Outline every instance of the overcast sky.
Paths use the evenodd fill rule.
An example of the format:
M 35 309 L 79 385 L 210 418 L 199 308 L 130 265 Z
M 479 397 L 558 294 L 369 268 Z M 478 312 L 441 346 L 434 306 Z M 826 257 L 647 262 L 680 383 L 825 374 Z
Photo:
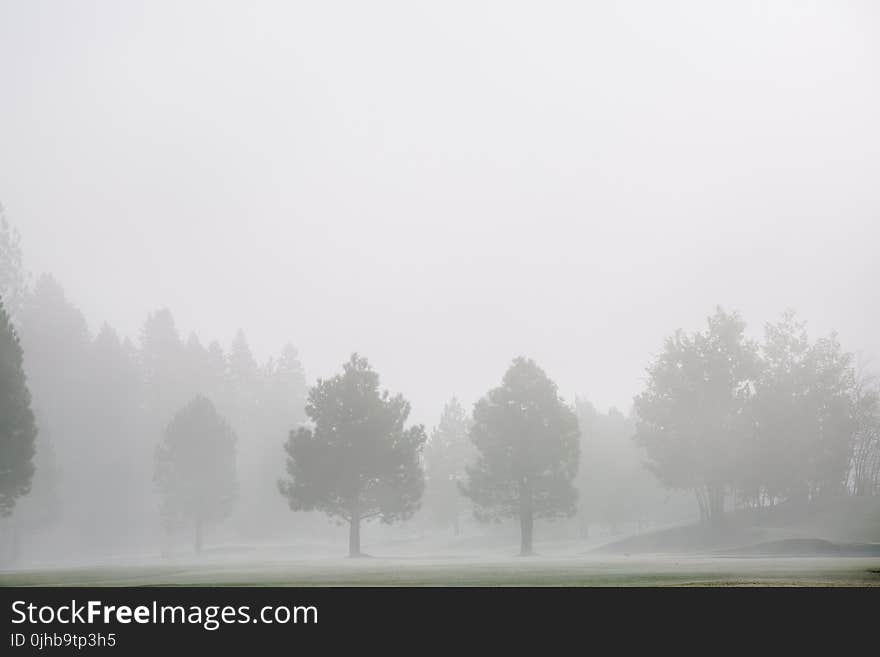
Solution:
M 28 269 L 53 272 L 95 329 L 105 320 L 133 338 L 148 311 L 167 305 L 182 331 L 227 343 L 242 326 L 261 360 L 290 340 L 298 347 L 310 378 L 331 375 L 354 349 L 369 357 L 387 385 L 412 399 L 415 419 L 432 424 L 452 393 L 469 403 L 499 381 L 512 356 L 535 357 L 568 397 L 587 396 L 599 405 L 628 407 L 652 355 L 674 328 L 698 329 L 715 304 L 742 311 L 755 333 L 791 305 L 818 335 L 836 327 L 847 349 L 880 356 L 880 9 L 875 2 L 416 2 L 59 2 L 0 0 L 0 200 L 22 233 Z

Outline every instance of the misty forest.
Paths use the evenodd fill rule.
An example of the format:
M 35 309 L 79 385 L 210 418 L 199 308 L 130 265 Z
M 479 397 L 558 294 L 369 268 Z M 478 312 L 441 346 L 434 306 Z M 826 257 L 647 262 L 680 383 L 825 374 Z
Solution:
M 502 3 L 203 2 L 155 3 L 37 1 L 0 4 L 0 436 L 0 584 L 859 584 L 880 585 L 880 305 L 876 289 L 880 227 L 880 14 L 872 2 L 714 2 Z
M 676 331 L 661 342 L 630 409 L 600 411 L 584 397 L 563 400 L 552 378 L 532 359 L 516 355 L 491 389 L 469 407 L 453 396 L 437 413 L 431 429 L 410 421 L 410 405 L 403 394 L 388 392 L 365 356 L 353 353 L 337 371 L 308 385 L 296 347 L 288 344 L 263 364 L 254 359 L 243 329 L 227 344 L 180 335 L 171 312 L 160 308 L 145 318 L 139 336 L 121 336 L 106 323 L 95 334 L 56 278 L 26 273 L 20 236 L 3 215 L 0 233 L 2 388 L 2 514 L 4 564 L 37 564 L 46 560 L 178 557 L 264 544 L 277 548 L 343 550 L 337 524 L 346 527 L 349 556 L 362 556 L 362 529 L 372 522 L 399 528 L 372 533 L 372 542 L 393 553 L 394 541 L 448 543 L 454 548 L 464 536 L 518 535 L 521 555 L 533 555 L 542 539 L 586 541 L 594 532 L 610 543 L 614 537 L 692 523 L 690 539 L 710 545 L 734 535 L 853 511 L 875 521 L 880 507 L 880 394 L 875 381 L 833 335 L 814 338 L 792 310 L 766 325 L 760 340 L 748 337 L 746 323 L 736 312 L 715 308 L 700 331 Z

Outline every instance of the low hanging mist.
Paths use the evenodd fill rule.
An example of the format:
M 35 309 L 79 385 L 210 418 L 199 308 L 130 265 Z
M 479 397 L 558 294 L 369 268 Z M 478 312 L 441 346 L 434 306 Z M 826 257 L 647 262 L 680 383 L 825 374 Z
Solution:
M 481 399 L 467 406 L 453 396 L 441 407 L 431 428 L 410 421 L 410 404 L 402 394 L 388 393 L 366 357 L 356 354 L 309 387 L 296 349 L 288 344 L 277 357 L 258 364 L 241 330 L 227 347 L 181 336 L 168 309 L 149 314 L 135 343 L 106 324 L 93 336 L 82 314 L 50 275 L 22 288 L 19 236 L 2 220 L 4 300 L 3 353 L 24 355 L 22 367 L 4 370 L 10 391 L 4 447 L 4 557 L 13 564 L 73 563 L 119 559 L 152 560 L 227 553 L 246 561 L 251 554 L 302 556 L 340 553 L 347 532 L 349 555 L 360 556 L 363 530 L 373 545 L 393 555 L 449 551 L 511 550 L 518 534 L 521 555 L 533 554 L 535 534 L 565 550 L 694 521 L 705 530 L 678 550 L 756 533 L 763 522 L 791 524 L 796 535 L 813 522 L 824 537 L 870 539 L 877 527 L 870 514 L 880 493 L 880 407 L 877 387 L 833 335 L 814 339 L 791 310 L 766 325 L 762 341 L 748 339 L 743 319 L 718 307 L 697 332 L 677 331 L 660 344 L 631 410 L 600 411 L 586 399 L 564 400 L 550 376 L 534 360 L 518 356 Z M 32 407 L 33 413 L 10 414 L 14 403 Z M 30 439 L 36 450 L 12 449 Z M 841 508 L 856 515 L 835 518 Z
M 618 567 L 666 578 L 688 554 L 695 579 L 710 577 L 718 558 L 842 557 L 812 571 L 880 558 L 880 305 L 877 300 L 880 230 L 880 14 L 870 2 L 654 3 L 632 0 L 599 6 L 539 8 L 538 3 L 330 3 L 309 7 L 278 3 L 8 3 L 0 12 L 0 226 L 0 567 L 9 576 L 61 568 L 151 568 L 152 581 L 178 582 L 162 568 L 184 564 L 207 582 L 283 581 L 293 563 L 300 581 L 349 582 L 337 569 L 352 568 L 382 584 L 377 562 L 458 568 L 456 576 L 504 584 L 505 569 L 520 568 L 526 584 L 604 580 Z M 412 578 L 448 584 L 445 569 Z M 856 577 L 843 569 L 822 582 Z

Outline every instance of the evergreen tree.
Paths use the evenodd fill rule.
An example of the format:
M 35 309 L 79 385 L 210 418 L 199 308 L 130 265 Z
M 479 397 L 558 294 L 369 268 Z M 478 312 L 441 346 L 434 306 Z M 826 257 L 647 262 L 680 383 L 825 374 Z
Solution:
M 378 374 L 370 367 L 366 359 L 354 354 L 343 367 L 343 372 L 327 380 L 320 380 L 309 391 L 306 413 L 314 425 L 292 431 L 285 446 L 289 479 L 279 482 L 280 491 L 293 511 L 318 510 L 349 524 L 349 555 L 360 556 L 360 522 L 378 518 L 387 523 L 408 518 L 417 510 L 424 486 L 424 477 L 419 458 L 426 439 L 422 425 L 404 428 L 411 406 L 401 395 L 390 396 L 388 391 L 380 391 Z
M 214 340 L 208 345 L 207 352 L 203 364 L 204 370 L 201 374 L 204 378 L 201 393 L 214 400 L 220 409 L 227 409 L 231 406 L 230 399 L 231 395 L 227 367 L 227 359 L 222 347 L 218 341 Z
M 478 452 L 476 460 L 467 470 L 467 480 L 460 490 L 475 503 L 475 515 L 479 520 L 488 521 L 509 517 L 519 517 L 521 532 L 521 555 L 528 555 L 533 553 L 533 526 L 535 516 L 549 518 L 572 515 L 576 507 L 577 493 L 573 484 L 579 465 L 579 444 L 580 434 L 576 415 L 559 396 L 556 385 L 533 360 L 520 357 L 515 359 L 504 376 L 501 386 L 493 389 L 475 405 L 470 437 Z
M 232 343 L 229 355 L 228 370 L 234 397 L 235 413 L 237 420 L 237 425 L 242 426 L 249 423 L 261 396 L 261 385 L 260 368 L 251 350 L 243 331 L 238 330 Z
M 307 385 L 304 371 L 298 352 L 294 346 L 288 343 L 283 348 L 280 357 L 267 368 L 267 405 L 281 415 L 286 414 L 288 426 L 292 426 L 303 419 L 303 408 L 307 394 Z
M 284 474 L 284 464 L 279 462 L 277 450 L 277 437 L 286 433 L 305 420 L 304 408 L 306 403 L 307 387 L 305 376 L 297 351 L 292 345 L 288 344 L 284 348 L 278 360 L 270 359 L 266 365 L 262 377 L 266 384 L 263 386 L 264 394 L 260 404 L 261 412 L 258 469 L 259 481 L 276 480 Z
M 88 507 L 89 513 L 76 522 L 86 544 L 108 547 L 126 540 L 128 533 L 142 521 L 140 502 L 150 498 L 150 442 L 140 430 L 142 390 L 136 352 L 130 343 L 121 340 L 114 329 L 104 323 L 91 345 L 86 396 L 93 411 L 88 415 L 88 431 L 77 439 L 78 448 L 88 454 L 101 454 L 100 458 L 81 464 L 79 471 L 69 473 L 76 480 L 77 494 Z M 116 493 L 107 496 L 104 489 L 88 484 L 98 482 Z
M 188 400 L 187 381 L 181 375 L 181 365 L 185 360 L 185 350 L 170 310 L 164 308 L 149 314 L 143 326 L 140 338 L 140 352 L 147 416 L 154 424 L 154 431 L 165 425 L 175 411 Z
M 19 231 L 10 225 L 5 215 L 3 205 L 0 203 L 0 294 L 9 317 L 13 323 L 17 323 L 25 298 L 28 287 L 28 278 L 25 272 L 22 258 L 21 237 Z
M 193 527 L 195 534 L 195 550 L 199 554 L 202 550 L 204 525 L 224 520 L 231 512 L 237 492 L 235 453 L 235 436 L 228 424 L 217 412 L 212 402 L 204 396 L 198 396 L 173 416 L 156 451 L 155 480 L 161 496 L 161 513 L 167 529 L 185 526 Z
M 37 433 L 35 418 L 31 408 L 31 400 L 23 367 L 23 354 L 19 339 L 3 304 L 0 299 L 0 517 L 6 517 L 11 514 L 18 499 L 29 492 L 34 471 L 35 444 Z
M 425 505 L 437 522 L 452 527 L 457 536 L 460 530 L 460 519 L 463 503 L 462 497 L 458 484 L 464 480 L 466 464 L 471 456 L 472 448 L 468 436 L 470 421 L 466 411 L 454 396 L 445 406 L 438 425 L 434 428 L 424 450 L 426 480 Z
M 13 514 L 9 520 L 11 534 L 11 560 L 16 561 L 23 550 L 22 545 L 28 538 L 38 533 L 47 531 L 59 522 L 61 511 L 61 492 L 60 488 L 61 470 L 51 438 L 46 430 L 38 425 L 38 431 L 34 461 L 35 469 L 29 493 L 17 501 Z
M 39 432 L 37 438 L 38 466 L 43 466 L 48 457 L 49 437 L 58 465 L 53 474 L 44 470 L 36 475 L 35 484 L 42 497 L 57 510 L 45 515 L 34 500 L 29 500 L 16 522 L 23 531 L 33 526 L 45 526 L 44 520 L 63 519 L 69 521 L 74 529 L 68 536 L 71 545 L 77 539 L 91 539 L 88 523 L 94 516 L 92 506 L 97 494 L 104 495 L 104 489 L 97 490 L 93 444 L 96 408 L 106 408 L 107 401 L 94 399 L 92 338 L 84 317 L 80 310 L 68 300 L 62 287 L 54 277 L 43 273 L 26 297 L 19 322 L 22 347 L 26 356 L 24 364 Z

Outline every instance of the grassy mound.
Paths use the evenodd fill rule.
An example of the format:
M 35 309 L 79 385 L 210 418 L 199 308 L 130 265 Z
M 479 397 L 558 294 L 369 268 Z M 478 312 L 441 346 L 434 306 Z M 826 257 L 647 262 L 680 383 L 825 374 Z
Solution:
M 880 556 L 880 499 L 868 498 L 838 498 L 806 505 L 783 504 L 769 509 L 740 511 L 726 514 L 722 521 L 713 526 L 698 524 L 672 528 L 625 538 L 602 546 L 594 551 L 600 554 L 693 553 L 782 556 Z

